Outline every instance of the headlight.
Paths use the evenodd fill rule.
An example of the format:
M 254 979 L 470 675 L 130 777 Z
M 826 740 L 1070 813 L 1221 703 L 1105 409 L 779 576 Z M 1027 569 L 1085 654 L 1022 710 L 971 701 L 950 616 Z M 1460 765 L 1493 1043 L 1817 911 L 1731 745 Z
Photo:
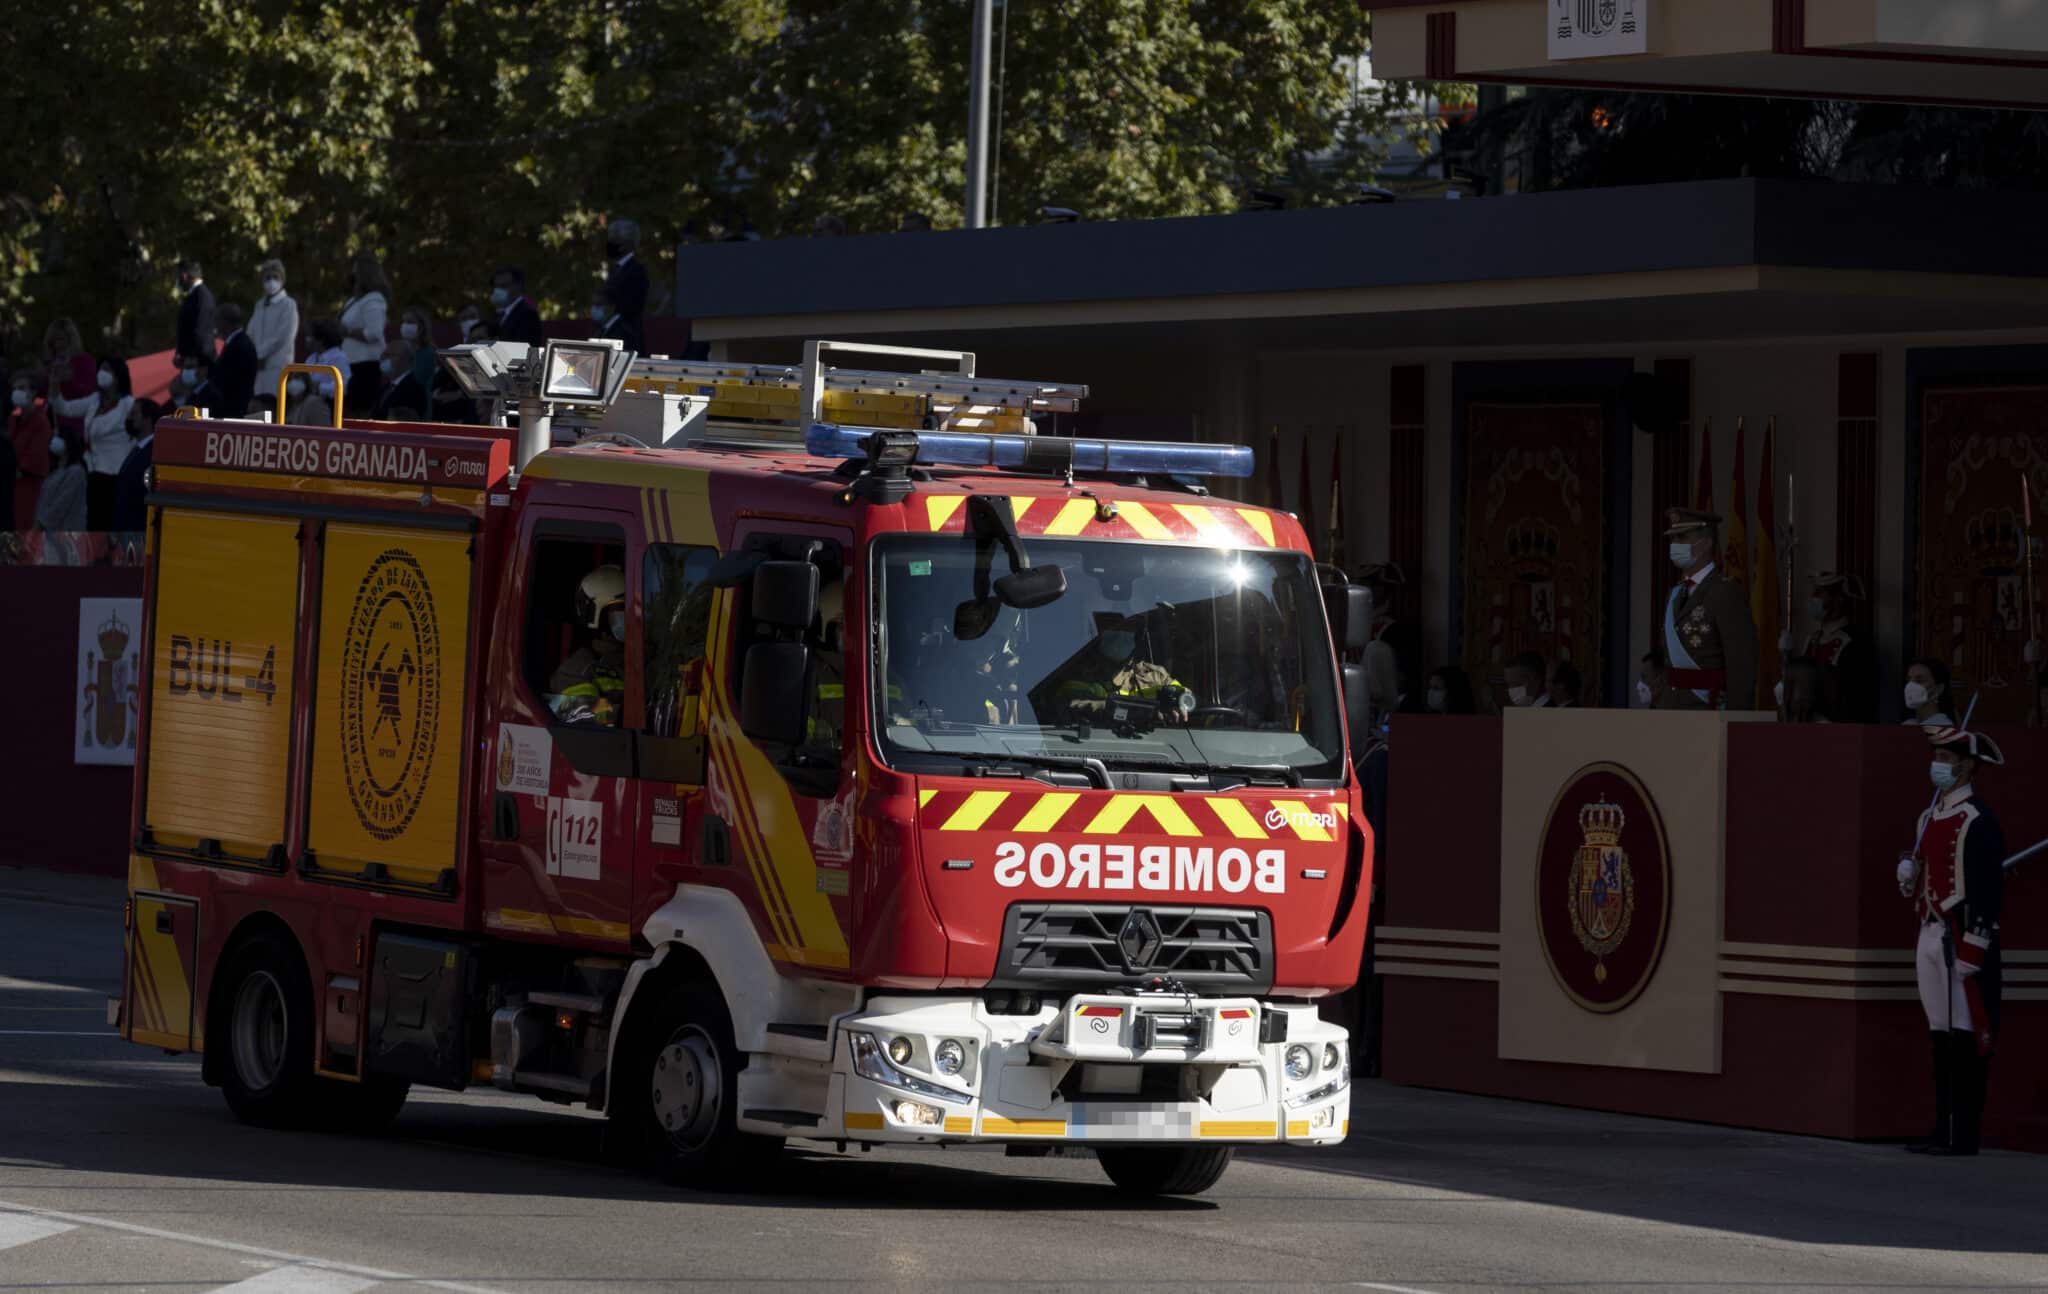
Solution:
M 891 1038 L 888 1044 L 888 1053 L 891 1060 L 899 1065 L 906 1065 L 910 1060 L 913 1053 L 913 1045 L 907 1037 L 899 1035 Z
M 892 1062 L 884 1045 L 874 1035 L 862 1030 L 848 1030 L 847 1035 L 856 1074 L 861 1077 L 921 1096 L 952 1102 L 967 1102 L 973 1099 L 969 1094 L 934 1084 L 898 1069 Z
M 1286 1049 L 1284 1055 L 1284 1066 L 1287 1078 L 1298 1081 L 1308 1078 L 1314 1071 L 1314 1056 L 1307 1046 L 1300 1044 L 1291 1044 Z
M 939 1072 L 948 1076 L 958 1074 L 964 1066 L 965 1060 L 964 1048 L 956 1039 L 945 1039 L 938 1044 L 934 1052 L 934 1063 Z
M 1322 1060 L 1322 1069 L 1329 1070 L 1336 1068 L 1341 1060 L 1341 1051 L 1336 1043 L 1326 1043 L 1323 1049 Z

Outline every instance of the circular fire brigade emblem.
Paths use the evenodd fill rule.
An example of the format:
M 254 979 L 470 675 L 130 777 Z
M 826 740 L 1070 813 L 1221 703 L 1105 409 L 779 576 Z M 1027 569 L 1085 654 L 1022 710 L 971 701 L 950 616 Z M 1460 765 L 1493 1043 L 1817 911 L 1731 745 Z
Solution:
M 342 655 L 340 709 L 343 768 L 352 804 L 363 828 L 378 840 L 390 840 L 406 830 L 423 797 L 435 750 L 441 682 L 437 623 L 428 582 L 417 560 L 407 551 L 393 547 L 372 560 L 363 578 L 347 626 Z
M 1538 928 L 1546 958 L 1561 988 L 1583 1009 L 1603 1013 L 1618 1011 L 1630 1004 L 1650 982 L 1661 956 L 1670 906 L 1671 874 L 1663 823 L 1647 790 L 1626 768 L 1600 761 L 1580 769 L 1565 781 L 1545 823 L 1536 873 Z

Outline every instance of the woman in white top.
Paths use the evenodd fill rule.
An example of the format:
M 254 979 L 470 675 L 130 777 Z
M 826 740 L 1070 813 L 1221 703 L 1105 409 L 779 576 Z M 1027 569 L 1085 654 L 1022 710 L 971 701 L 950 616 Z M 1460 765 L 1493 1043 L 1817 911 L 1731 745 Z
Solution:
M 1936 658 L 1927 657 L 1914 660 L 1909 666 L 1903 698 L 1908 712 L 1904 724 L 1928 727 L 1951 727 L 1956 725 L 1949 712 L 1952 707 L 1949 672 L 1945 663 Z
M 387 344 L 387 285 L 379 261 L 367 253 L 355 256 L 349 276 L 350 298 L 339 316 L 341 347 L 349 361 L 347 386 L 344 395 L 345 411 L 349 416 L 368 417 L 381 387 L 380 360 Z
M 116 476 L 133 445 L 127 431 L 128 414 L 133 402 L 129 370 L 124 360 L 109 357 L 99 363 L 97 377 L 98 392 L 74 399 L 52 398 L 48 404 L 61 416 L 84 418 L 83 460 L 86 471 L 87 529 L 97 531 L 112 529 Z M 56 388 L 57 378 L 53 367 L 52 390 Z
M 294 357 L 299 325 L 298 305 L 285 291 L 285 269 L 281 262 L 274 258 L 263 262 L 258 271 L 261 283 L 261 293 L 244 329 L 256 348 L 259 364 L 254 389 L 256 395 L 275 395 L 283 369 Z

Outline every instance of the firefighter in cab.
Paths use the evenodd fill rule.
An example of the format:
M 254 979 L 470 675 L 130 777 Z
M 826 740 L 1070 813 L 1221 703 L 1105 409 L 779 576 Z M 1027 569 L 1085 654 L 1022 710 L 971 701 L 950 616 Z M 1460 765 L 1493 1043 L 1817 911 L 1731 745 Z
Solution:
M 564 660 L 550 678 L 547 699 L 557 719 L 567 723 L 591 723 L 616 727 L 625 692 L 624 644 L 626 582 L 619 566 L 604 563 L 582 578 L 575 595 L 575 622 L 591 631 L 591 637 Z

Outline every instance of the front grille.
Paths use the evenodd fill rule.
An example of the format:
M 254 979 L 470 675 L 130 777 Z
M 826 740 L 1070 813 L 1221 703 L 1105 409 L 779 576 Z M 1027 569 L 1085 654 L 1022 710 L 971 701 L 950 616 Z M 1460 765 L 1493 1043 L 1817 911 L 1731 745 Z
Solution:
M 1017 903 L 1007 910 L 993 987 L 1018 988 L 1060 987 L 1071 989 L 1136 983 L 1159 975 L 1177 980 L 1189 989 L 1206 993 L 1264 993 L 1274 982 L 1271 915 L 1262 909 L 1104 904 Z

